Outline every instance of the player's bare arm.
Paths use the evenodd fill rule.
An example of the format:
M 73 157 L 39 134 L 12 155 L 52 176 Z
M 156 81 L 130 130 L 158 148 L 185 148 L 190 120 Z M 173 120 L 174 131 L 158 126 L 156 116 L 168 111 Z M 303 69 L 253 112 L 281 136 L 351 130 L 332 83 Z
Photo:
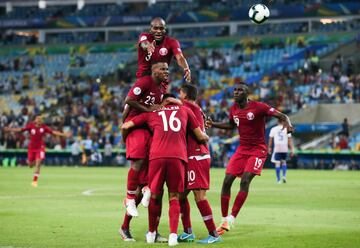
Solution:
M 165 99 L 164 100 L 161 105 L 163 106 L 167 106 L 165 105 L 172 103 L 170 104 L 183 105 L 182 101 L 173 97 L 168 97 Z
M 221 129 L 226 129 L 230 130 L 235 128 L 235 123 L 233 122 L 214 122 L 209 118 L 208 118 L 205 123 L 206 128 L 208 128 L 213 127 Z
M 130 112 L 130 108 L 131 109 L 129 105 L 125 104 L 124 109 L 122 115 L 122 122 L 126 122 L 125 121 Z
M 201 131 L 202 130 L 198 127 L 194 129 L 193 132 L 194 133 L 197 140 L 202 143 L 207 143 L 209 140 L 209 136 L 203 132 Z
M 184 77 L 187 83 L 191 82 L 191 72 L 188 64 L 183 54 L 181 53 L 180 53 L 175 56 L 175 57 L 179 66 L 184 69 Z
M 23 130 L 20 128 L 15 128 L 5 127 L 4 130 L 6 132 L 20 132 Z
M 290 156 L 293 157 L 295 153 L 294 152 L 294 147 L 293 142 L 291 137 L 288 137 L 288 143 L 290 150 Z
M 270 137 L 269 139 L 268 150 L 268 154 L 272 154 L 272 149 L 273 141 L 273 137 Z
M 70 137 L 70 133 L 65 133 L 57 131 L 53 131 L 52 134 L 58 136 L 68 138 Z
M 136 109 L 142 112 L 151 112 L 155 110 L 160 108 L 161 106 L 162 105 L 156 104 L 152 105 L 149 107 L 147 107 L 143 105 L 137 101 L 132 99 L 131 97 L 127 96 L 125 100 L 125 104 L 127 104 L 131 107 Z
M 288 133 L 292 133 L 294 130 L 294 129 L 288 116 L 287 115 L 282 113 L 278 111 L 276 111 L 274 115 L 274 117 L 275 117 L 282 121 L 283 123 L 283 127 L 286 128 Z
M 135 126 L 134 122 L 133 121 L 130 121 L 123 123 L 121 127 L 121 132 L 124 143 L 125 142 L 126 138 L 129 133 L 131 128 Z

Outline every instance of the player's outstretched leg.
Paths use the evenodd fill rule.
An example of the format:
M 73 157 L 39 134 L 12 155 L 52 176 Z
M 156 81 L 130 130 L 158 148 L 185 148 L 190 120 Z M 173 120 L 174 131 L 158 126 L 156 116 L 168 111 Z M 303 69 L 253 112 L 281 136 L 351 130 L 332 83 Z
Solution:
M 280 161 L 276 161 L 278 162 L 275 162 L 275 167 L 276 175 L 277 183 L 280 184 L 281 184 L 280 172 L 281 170 L 280 165 Z
M 231 192 L 231 188 L 232 184 L 236 177 L 234 175 L 230 174 L 226 174 L 224 179 L 223 182 L 221 196 L 221 204 L 222 220 L 220 225 L 217 229 L 218 234 L 221 235 L 230 230 L 230 227 L 227 218 L 229 206 Z
M 33 178 L 31 185 L 34 187 L 37 187 L 38 185 L 38 180 L 40 173 L 41 162 L 42 160 L 37 159 L 35 162 L 35 168 Z
M 205 225 L 208 231 L 209 235 L 208 237 L 199 241 L 197 243 L 208 244 L 220 242 L 223 241 L 217 232 L 213 217 L 211 206 L 206 198 L 206 190 L 198 189 L 200 190 L 194 190 L 195 198 L 196 203 L 202 217 Z
M 138 180 L 141 167 L 144 161 L 143 159 L 137 159 L 139 160 L 134 160 L 131 162 L 131 166 L 128 173 L 127 184 L 127 195 L 125 201 L 124 199 L 124 204 L 126 208 L 128 214 L 134 217 L 138 217 L 138 212 L 136 206 L 135 200 L 138 186 L 139 186 L 139 180 Z
M 133 217 L 126 212 L 124 216 L 124 218 L 123 223 L 119 230 L 119 233 L 121 237 L 124 241 L 131 242 L 136 241 L 131 234 L 130 229 L 130 223 Z M 137 207 L 142 198 L 141 195 L 137 195 L 136 200 L 136 205 Z
M 249 172 L 245 172 L 242 176 L 240 186 L 240 190 L 237 195 L 235 200 L 234 203 L 231 214 L 227 218 L 228 223 L 231 227 L 234 223 L 235 219 L 247 198 L 248 194 L 249 187 L 251 182 L 255 175 L 254 173 Z
M 283 161 L 282 168 L 282 179 L 283 183 L 286 183 L 287 182 L 286 179 L 287 166 L 286 161 Z

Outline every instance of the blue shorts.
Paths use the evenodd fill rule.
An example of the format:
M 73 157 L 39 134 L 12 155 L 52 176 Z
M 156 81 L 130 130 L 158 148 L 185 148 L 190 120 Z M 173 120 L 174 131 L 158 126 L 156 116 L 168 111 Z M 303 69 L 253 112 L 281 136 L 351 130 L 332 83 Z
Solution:
M 274 159 L 277 161 L 285 161 L 287 158 L 287 153 L 275 153 Z

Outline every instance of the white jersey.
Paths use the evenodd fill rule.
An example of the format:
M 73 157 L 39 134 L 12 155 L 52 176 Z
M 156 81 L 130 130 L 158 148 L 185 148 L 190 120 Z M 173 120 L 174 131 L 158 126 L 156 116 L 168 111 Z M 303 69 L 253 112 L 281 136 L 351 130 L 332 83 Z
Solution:
M 288 135 L 287 130 L 285 127 L 284 129 L 282 125 L 278 125 L 274 127 L 270 130 L 269 138 L 270 137 L 274 138 L 273 139 L 274 147 L 274 153 L 287 153 L 288 151 L 288 140 L 291 136 L 290 132 Z

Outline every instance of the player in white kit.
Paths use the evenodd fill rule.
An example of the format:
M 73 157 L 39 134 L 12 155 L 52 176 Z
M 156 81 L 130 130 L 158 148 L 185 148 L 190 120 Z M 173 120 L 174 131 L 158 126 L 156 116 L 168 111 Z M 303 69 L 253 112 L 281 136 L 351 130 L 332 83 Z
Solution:
M 274 127 L 270 130 L 269 138 L 268 153 L 272 154 L 271 161 L 275 164 L 277 183 L 281 183 L 280 172 L 282 169 L 282 182 L 286 184 L 286 176 L 287 166 L 286 161 L 288 152 L 290 147 L 290 155 L 293 156 L 294 152 L 293 141 L 292 143 L 291 133 L 288 133 L 286 127 L 285 129 L 279 119 L 278 125 Z M 274 149 L 272 150 L 273 145 L 274 145 Z

